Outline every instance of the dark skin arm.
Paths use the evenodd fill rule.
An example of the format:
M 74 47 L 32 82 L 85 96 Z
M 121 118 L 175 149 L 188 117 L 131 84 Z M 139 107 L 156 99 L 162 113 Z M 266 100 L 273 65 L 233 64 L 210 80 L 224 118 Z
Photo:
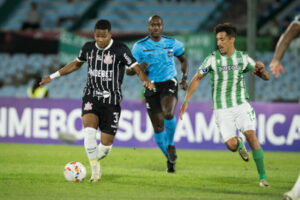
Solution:
M 188 61 L 185 55 L 183 54 L 177 57 L 179 60 L 181 64 L 182 78 L 180 84 L 181 89 L 186 90 L 187 90 L 188 86 L 187 81 L 188 65 Z
M 71 62 L 60 69 L 59 70 L 60 75 L 62 76 L 73 72 L 74 71 L 78 70 L 84 63 L 85 62 L 79 62 L 76 60 L 75 60 Z M 39 84 L 41 85 L 39 86 L 43 86 L 43 85 L 48 83 L 52 81 L 52 79 L 48 76 L 49 77 L 44 77 Z
M 136 74 L 135 70 L 132 69 L 134 68 L 126 68 L 126 74 L 130 76 L 132 76 Z M 139 66 L 142 71 L 145 71 L 146 69 L 149 65 L 149 63 L 143 62 L 144 63 L 140 63 Z
M 135 65 L 135 66 L 128 68 L 130 69 L 135 72 L 134 73 L 135 75 L 136 73 L 139 77 L 141 81 L 143 81 L 144 84 L 143 85 L 150 90 L 152 90 L 154 86 L 153 83 L 150 82 L 148 77 L 144 71 L 142 69 L 143 66 L 141 66 L 138 64 Z
M 188 61 L 185 55 L 183 54 L 177 57 L 181 63 L 182 78 L 180 84 L 181 88 L 184 90 L 186 90 L 188 86 L 187 83 L 187 79 L 188 65 Z M 145 71 L 146 69 L 149 65 L 149 63 L 144 62 L 139 64 L 141 70 Z M 130 76 L 134 75 L 135 73 L 135 71 L 131 68 L 127 68 L 126 70 L 126 74 Z

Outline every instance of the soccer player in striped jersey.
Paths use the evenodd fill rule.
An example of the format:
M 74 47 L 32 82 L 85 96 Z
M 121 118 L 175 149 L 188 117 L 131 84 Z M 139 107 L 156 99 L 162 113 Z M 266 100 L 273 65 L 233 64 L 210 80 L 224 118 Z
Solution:
M 155 89 L 151 91 L 147 89 L 144 94 L 146 102 L 147 111 L 152 123 L 154 130 L 154 137 L 157 144 L 167 159 L 167 173 L 174 173 L 177 156 L 175 147 L 173 142 L 177 121 L 175 116 L 174 118 L 174 111 L 176 107 L 178 99 L 178 82 L 176 77 L 177 73 L 174 60 L 174 56 L 178 58 L 181 64 L 182 78 L 179 84 L 183 90 L 187 90 L 187 80 L 188 62 L 184 52 L 184 47 L 183 43 L 175 39 L 163 36 L 162 34 L 163 30 L 163 21 L 159 15 L 152 15 L 148 21 L 148 27 L 149 35 L 136 43 L 135 44 L 132 50 L 133 56 L 136 58 L 143 70 L 147 72 L 150 80 L 154 82 Z M 135 75 L 134 71 L 130 68 L 126 68 L 126 75 Z
M 254 110 L 248 102 L 248 95 L 244 80 L 244 73 L 251 72 L 264 80 L 269 80 L 269 74 L 264 68 L 264 64 L 260 62 L 256 62 L 245 53 L 240 51 L 236 50 L 234 44 L 236 36 L 236 28 L 229 23 L 216 25 L 215 30 L 217 41 L 218 50 L 214 52 L 206 58 L 193 78 L 188 89 L 184 102 L 180 109 L 180 119 L 181 119 L 188 106 L 188 102 L 198 86 L 202 78 L 208 74 L 210 75 L 210 81 L 212 93 L 214 114 L 216 118 L 216 122 L 223 139 L 229 150 L 234 151 L 232 152 L 238 151 L 243 160 L 248 161 L 249 159 L 249 155 L 241 138 L 236 136 L 236 128 L 244 134 L 252 150 L 252 154 L 259 174 L 259 185 L 262 187 L 268 187 L 269 185 L 267 181 L 264 163 L 264 154 L 256 136 L 256 119 Z
M 121 86 L 125 71 L 125 66 L 130 67 L 137 73 L 140 79 L 149 90 L 152 90 L 153 85 L 149 80 L 145 72 L 141 70 L 139 66 L 128 47 L 122 43 L 112 40 L 111 25 L 108 20 L 100 20 L 95 24 L 94 33 L 94 41 L 87 42 L 82 48 L 77 58 L 73 61 L 49 76 L 42 79 L 40 86 L 50 82 L 57 77 L 68 74 L 80 68 L 86 61 L 88 64 L 88 77 L 82 100 L 82 115 L 84 139 L 84 146 L 91 165 L 92 174 L 90 181 L 95 182 L 101 179 L 100 161 L 110 153 L 118 126 L 119 119 L 121 112 L 120 104 L 122 99 L 122 95 Z M 96 136 L 98 127 L 101 131 L 101 140 L 98 146 Z

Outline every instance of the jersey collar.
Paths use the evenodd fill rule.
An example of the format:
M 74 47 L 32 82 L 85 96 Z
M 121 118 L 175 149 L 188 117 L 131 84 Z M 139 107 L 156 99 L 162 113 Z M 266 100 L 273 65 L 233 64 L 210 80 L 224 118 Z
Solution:
M 111 39 L 109 44 L 104 48 L 100 48 L 95 41 L 95 47 L 96 45 L 97 49 L 102 50 L 106 50 L 110 48 L 111 47 L 113 43 L 113 39 Z

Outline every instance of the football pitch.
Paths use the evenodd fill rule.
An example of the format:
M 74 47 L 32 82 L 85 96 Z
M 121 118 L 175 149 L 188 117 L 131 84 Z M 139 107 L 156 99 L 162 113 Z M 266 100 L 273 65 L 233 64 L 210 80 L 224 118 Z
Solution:
M 149 199 L 158 200 L 177 199 L 194 200 L 198 199 L 209 200 L 272 200 L 281 199 L 283 193 L 289 190 L 296 180 L 300 171 L 300 153 L 278 152 L 265 152 L 265 161 L 268 179 L 271 188 L 259 188 L 258 179 L 256 168 L 251 154 L 251 159 L 248 163 L 243 161 L 238 154 L 227 151 L 212 151 L 178 150 L 177 170 L 175 174 L 166 174 L 166 161 L 158 149 L 113 148 L 109 156 L 101 161 L 102 175 L 101 181 L 96 183 L 87 182 L 90 175 L 90 168 L 83 146 L 50 145 L 6 144 L 0 143 L 0 199 L 7 200 L 15 199 L 22 200 L 32 199 L 41 200 L 98 199 L 117 200 L 121 199 L 132 200 Z M 87 178 L 82 183 L 66 182 L 63 175 L 63 171 L 65 164 L 73 160 L 81 162 L 87 167 Z

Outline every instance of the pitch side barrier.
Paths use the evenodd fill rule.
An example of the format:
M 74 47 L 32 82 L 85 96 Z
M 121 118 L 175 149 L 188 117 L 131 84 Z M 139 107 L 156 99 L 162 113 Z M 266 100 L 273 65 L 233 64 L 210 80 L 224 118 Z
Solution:
M 77 99 L 41 99 L 13 98 L 0 98 L 0 143 L 24 143 L 47 144 L 65 144 L 57 138 L 59 133 L 74 134 L 77 140 L 73 145 L 83 145 L 83 136 L 81 132 L 82 127 L 81 116 L 81 100 Z M 257 121 L 257 137 L 264 150 L 273 151 L 293 151 L 300 152 L 300 104 L 292 103 L 251 103 L 256 111 Z M 215 120 L 211 108 L 211 103 L 203 102 L 189 102 L 188 112 L 184 115 L 183 120 L 178 120 L 178 113 L 181 102 L 179 102 L 176 115 L 178 122 L 175 135 L 175 144 L 178 148 L 185 149 L 196 149 L 225 150 L 226 148 L 215 124 Z M 156 148 L 157 146 L 153 138 L 153 131 L 150 120 L 147 115 L 145 105 L 137 101 L 122 101 L 122 112 L 120 117 L 119 126 L 114 146 L 127 147 L 131 147 Z

